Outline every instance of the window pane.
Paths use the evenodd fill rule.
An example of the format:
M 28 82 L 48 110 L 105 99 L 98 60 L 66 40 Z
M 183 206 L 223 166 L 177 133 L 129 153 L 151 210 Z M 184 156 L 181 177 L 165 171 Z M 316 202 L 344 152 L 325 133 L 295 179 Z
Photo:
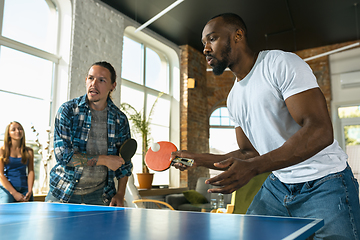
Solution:
M 2 92 L 0 90 L 0 102 L 5 103 L 2 106 L 2 113 L 0 120 L 0 130 L 1 134 L 0 138 L 4 139 L 3 138 L 6 126 L 12 121 L 17 121 L 21 123 L 24 128 L 26 135 L 26 141 L 35 141 L 36 137 L 31 128 L 31 126 L 35 126 L 38 133 L 41 134 L 40 137 L 46 137 L 46 130 L 49 125 L 49 114 L 50 104 L 48 101 L 40 100 L 28 97 L 19 96 L 19 95 Z
M 135 111 L 142 112 L 143 110 L 143 102 L 144 96 L 143 92 L 124 86 L 122 86 L 121 89 L 121 102 L 123 103 L 127 103 L 129 104 L 137 110 Z M 129 113 L 125 113 L 127 116 L 129 120 L 130 128 L 132 134 L 132 138 L 136 139 L 138 144 L 137 153 L 141 155 L 142 153 L 142 138 L 141 134 L 136 133 L 135 135 L 136 130 L 133 123 L 130 119 Z M 139 164 L 139 169 L 141 169 L 141 160 L 140 162 L 135 164 Z
M 169 141 L 169 129 L 168 127 L 160 126 L 152 124 L 150 125 L 151 131 L 151 143 L 155 142 L 164 141 Z
M 121 87 L 121 102 L 123 103 L 127 103 L 134 107 L 137 111 L 139 111 L 143 109 L 144 99 L 144 94 L 143 92 L 123 85 Z
M 228 110 L 226 107 L 222 107 L 221 109 L 220 107 L 221 116 L 223 117 L 227 117 L 228 119 L 229 115 Z
M 360 145 L 360 125 L 349 125 L 344 127 L 345 138 L 346 146 L 351 145 Z
M 122 85 L 121 88 L 121 102 L 130 104 L 133 107 L 138 111 L 142 111 L 143 109 L 144 93 L 138 90 L 133 89 L 129 87 Z M 137 150 L 135 156 L 134 155 L 132 159 L 133 167 L 133 173 L 140 173 L 142 172 L 142 136 L 139 134 L 134 134 L 134 132 L 133 123 L 129 120 L 130 128 L 130 129 L 132 133 L 132 138 L 136 139 L 136 140 L 138 144 Z M 137 179 L 136 174 L 134 175 L 135 185 L 139 186 L 138 185 L 138 181 Z M 124 113 L 128 116 L 128 118 L 130 118 L 128 114 Z
M 219 126 L 221 125 L 220 118 L 220 117 L 215 116 L 211 116 L 210 119 L 210 125 L 213 126 Z
M 360 117 L 360 106 L 352 106 L 348 107 L 342 107 L 338 108 L 338 112 L 339 118 L 351 118 Z
M 215 154 L 221 154 L 230 152 L 238 149 L 238 146 L 236 140 L 236 136 L 235 131 L 234 129 L 224 128 L 210 128 L 210 140 L 209 138 L 210 153 Z M 213 177 L 218 174 L 222 172 L 222 171 L 215 170 L 209 169 L 210 177 Z
M 39 58 L 32 55 L 1 46 L 0 51 L 0 71 L 2 76 L 1 79 L 0 90 L 3 90 L 11 92 L 48 100 L 50 100 L 51 94 L 51 88 L 53 77 L 53 62 Z
M 142 78 L 143 70 L 142 72 L 143 60 L 143 51 L 142 44 L 139 43 L 128 38 L 124 36 L 123 50 L 122 63 L 122 78 L 126 79 L 133 82 L 140 84 L 143 84 Z
M 57 15 L 55 9 L 50 9 L 45 0 L 5 0 L 3 23 L 2 35 L 6 37 L 20 42 L 46 51 L 53 52 L 55 51 L 56 44 L 57 22 Z
M 237 146 L 235 131 L 234 129 L 224 128 L 210 128 L 210 152 L 213 153 L 227 153 L 231 151 L 238 149 L 238 144 Z
M 145 80 L 145 84 L 146 86 L 157 90 L 163 92 L 168 92 L 167 89 L 168 88 L 167 83 L 167 68 L 166 63 L 162 62 L 160 57 L 159 56 L 156 52 L 149 48 L 146 48 L 146 55 Z
M 151 123 L 168 127 L 170 123 L 170 101 L 166 99 L 162 98 L 159 98 L 154 107 L 154 109 L 151 118 Z M 149 94 L 147 96 L 147 118 L 149 115 L 150 111 L 156 100 L 157 96 L 156 96 Z
M 211 115 L 212 117 L 215 116 L 213 117 L 217 116 L 221 116 L 220 109 L 222 108 L 217 108 L 219 109 L 214 110 L 212 114 Z
M 226 107 L 222 107 L 215 110 L 214 111 L 211 115 L 209 120 L 211 126 L 234 126 L 234 124 L 230 119 L 228 111 Z
M 348 162 L 352 169 L 354 173 L 355 178 L 359 179 L 360 177 L 360 158 L 359 160 L 360 152 L 360 125 L 347 125 L 349 126 L 344 126 L 344 130 L 346 146 L 346 152 L 348 156 Z
M 231 120 L 229 119 L 231 118 L 222 118 L 222 124 L 220 125 L 225 126 L 231 126 L 232 124 Z

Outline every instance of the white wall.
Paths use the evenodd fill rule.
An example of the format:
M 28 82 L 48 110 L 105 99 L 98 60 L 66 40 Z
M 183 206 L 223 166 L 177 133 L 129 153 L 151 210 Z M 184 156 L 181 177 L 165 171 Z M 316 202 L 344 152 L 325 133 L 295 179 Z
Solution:
M 332 108 L 332 119 L 334 127 L 335 138 L 339 141 L 340 145 L 343 145 L 341 130 L 341 126 L 340 121 L 337 114 L 337 108 L 343 106 L 356 105 L 360 105 L 360 77 L 358 80 L 358 84 L 349 88 L 345 88 L 341 85 L 341 81 L 344 77 L 353 75 L 358 75 L 357 71 L 360 71 L 360 47 L 330 55 L 330 68 L 331 78 L 332 100 L 331 106 Z
M 333 103 L 342 103 L 347 102 L 360 101 L 360 84 L 356 87 L 348 88 L 341 88 L 341 75 L 345 73 L 360 71 L 360 47 L 354 49 L 334 54 L 330 56 L 330 68 L 331 76 L 332 98 Z M 360 83 L 360 78 L 358 82 Z

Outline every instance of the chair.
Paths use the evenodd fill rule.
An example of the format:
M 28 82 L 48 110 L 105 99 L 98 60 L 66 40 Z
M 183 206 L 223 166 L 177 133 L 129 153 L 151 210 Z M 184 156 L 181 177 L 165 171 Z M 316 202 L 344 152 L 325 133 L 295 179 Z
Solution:
M 238 214 L 245 214 L 253 199 L 270 173 L 271 172 L 267 172 L 256 176 L 250 180 L 247 184 L 242 187 L 234 192 L 232 198 L 232 204 L 234 204 L 234 209 L 233 213 Z
M 154 203 L 157 207 L 159 209 L 166 209 L 175 210 L 171 205 L 165 202 L 159 200 L 149 199 L 140 199 L 136 200 L 133 200 L 133 203 L 137 204 L 139 203 Z M 144 204 L 147 206 L 144 208 L 149 208 L 153 209 L 153 205 L 149 204 L 148 205 Z
M 149 199 L 142 199 L 140 195 L 137 188 L 134 183 L 134 178 L 133 173 L 128 179 L 125 195 L 125 206 L 128 207 L 138 208 L 157 209 L 170 210 L 174 210 L 174 208 L 169 204 L 165 202 L 159 200 Z

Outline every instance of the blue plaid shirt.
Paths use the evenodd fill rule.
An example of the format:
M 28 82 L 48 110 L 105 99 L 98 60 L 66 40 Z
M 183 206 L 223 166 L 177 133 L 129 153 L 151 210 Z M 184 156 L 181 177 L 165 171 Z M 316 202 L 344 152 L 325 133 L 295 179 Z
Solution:
M 71 100 L 63 104 L 59 109 L 55 118 L 54 139 L 54 152 L 57 163 L 52 169 L 50 173 L 50 191 L 54 197 L 58 198 L 63 202 L 68 202 L 73 194 L 75 187 L 81 176 L 84 167 L 71 167 L 67 165 L 71 160 L 74 153 L 86 153 L 86 146 L 91 125 L 91 112 L 86 100 L 86 95 L 79 97 Z M 125 114 L 108 98 L 107 103 L 108 108 L 107 115 L 108 147 L 108 155 L 118 155 L 119 148 L 123 142 L 131 137 L 128 120 Z M 104 188 L 103 195 L 104 202 L 108 202 L 116 194 L 116 190 L 114 182 L 114 176 L 118 179 L 131 174 L 132 163 L 130 162 L 123 165 L 115 172 L 109 169 L 107 183 Z

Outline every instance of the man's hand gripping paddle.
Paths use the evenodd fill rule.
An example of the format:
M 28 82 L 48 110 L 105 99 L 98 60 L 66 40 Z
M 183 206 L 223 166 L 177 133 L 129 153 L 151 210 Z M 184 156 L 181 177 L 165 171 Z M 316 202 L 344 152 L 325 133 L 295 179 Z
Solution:
M 145 162 L 147 166 L 151 169 L 155 171 L 163 171 L 167 169 L 173 164 L 178 162 L 183 164 L 187 166 L 192 166 L 194 161 L 195 160 L 183 158 L 175 158 L 174 160 L 170 161 L 171 155 L 171 153 L 177 151 L 176 147 L 173 143 L 165 141 L 161 141 L 156 143 L 155 143 L 150 147 L 145 156 Z

